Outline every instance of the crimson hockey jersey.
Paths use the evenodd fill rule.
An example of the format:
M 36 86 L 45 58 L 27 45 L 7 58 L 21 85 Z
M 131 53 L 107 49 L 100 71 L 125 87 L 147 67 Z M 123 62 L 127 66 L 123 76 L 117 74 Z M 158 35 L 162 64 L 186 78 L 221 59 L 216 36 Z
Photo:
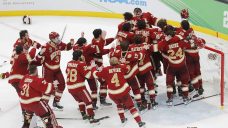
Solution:
M 12 59 L 12 65 L 10 73 L 9 81 L 7 81 L 11 84 L 16 82 L 20 82 L 20 81 L 23 77 L 24 75 L 28 74 L 28 66 L 29 64 L 35 56 L 36 53 L 36 49 L 34 48 L 28 53 L 24 53 L 18 54 L 20 55 L 15 54 Z
M 21 90 L 20 95 L 19 93 L 20 98 L 20 102 L 22 106 L 26 105 L 30 105 L 32 104 L 40 101 L 44 93 L 45 94 L 51 94 L 54 89 L 54 85 L 52 83 L 48 83 L 43 79 L 45 78 L 40 78 L 37 76 L 35 76 L 27 74 L 27 75 L 24 76 L 20 82 L 20 84 L 19 86 Z
M 128 70 L 126 66 L 127 65 L 117 65 L 115 66 L 110 66 L 103 68 L 100 72 L 96 71 L 93 72 L 93 76 L 96 78 L 100 78 L 104 79 L 107 83 L 108 91 L 109 95 L 111 98 L 115 97 L 120 98 L 129 93 L 130 89 L 130 88 L 124 77 Z
M 42 61 L 43 66 L 48 69 L 51 70 L 55 71 L 60 70 L 61 51 L 67 50 L 71 50 L 72 48 L 71 44 L 70 43 L 66 44 L 62 42 L 57 45 L 52 42 L 50 42 L 46 43 L 43 47 L 42 45 L 41 52 L 36 56 L 36 60 L 40 62 Z
M 85 81 L 86 77 L 88 79 L 92 78 L 91 72 L 91 68 L 90 70 L 89 67 L 88 68 L 85 62 L 72 60 L 67 63 L 66 74 L 67 72 L 67 87 L 69 92 L 72 93 L 76 93 L 80 91 L 81 91 L 86 88 L 85 85 Z

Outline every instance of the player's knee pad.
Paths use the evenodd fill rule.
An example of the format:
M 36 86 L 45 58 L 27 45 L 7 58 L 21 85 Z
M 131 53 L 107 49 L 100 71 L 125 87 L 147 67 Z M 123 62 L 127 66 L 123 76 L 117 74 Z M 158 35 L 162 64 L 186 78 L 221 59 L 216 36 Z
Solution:
M 28 112 L 24 111 L 22 112 L 24 119 L 24 126 L 28 126 L 27 125 L 29 126 L 33 116 L 33 113 Z
M 41 116 L 41 119 L 47 128 L 53 128 L 52 120 L 51 115 L 49 112 Z

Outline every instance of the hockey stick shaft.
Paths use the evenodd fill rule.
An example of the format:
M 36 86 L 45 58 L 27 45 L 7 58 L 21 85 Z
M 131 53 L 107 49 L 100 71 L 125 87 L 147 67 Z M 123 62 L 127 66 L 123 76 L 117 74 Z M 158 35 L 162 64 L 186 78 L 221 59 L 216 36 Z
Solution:
M 65 25 L 61 38 L 61 42 L 63 40 L 67 27 L 67 25 Z
M 194 100 L 190 101 L 193 102 L 198 101 L 206 99 L 220 95 L 221 94 L 215 94 L 213 95 L 209 95 L 211 96 L 204 97 Z M 183 102 L 181 103 L 176 104 L 173 106 L 177 106 L 185 104 Z

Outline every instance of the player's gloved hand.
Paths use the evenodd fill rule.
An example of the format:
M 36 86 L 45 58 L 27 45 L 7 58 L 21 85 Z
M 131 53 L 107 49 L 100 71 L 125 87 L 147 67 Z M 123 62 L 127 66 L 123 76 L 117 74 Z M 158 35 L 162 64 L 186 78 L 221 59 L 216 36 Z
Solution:
M 145 45 L 142 47 L 146 50 L 147 50 L 151 47 L 150 46 L 149 44 Z
M 125 58 L 121 58 L 120 61 L 121 63 L 125 64 L 126 63 L 126 59 Z
M 81 32 L 81 37 L 84 37 L 85 33 L 83 32 Z
M 94 60 L 92 60 L 90 64 L 91 64 L 91 68 L 96 67 L 96 64 Z
M 103 39 L 105 40 L 105 39 L 107 32 L 104 30 L 102 30 L 102 34 L 101 34 Z
M 189 18 L 189 14 L 188 9 L 184 9 L 180 11 L 182 12 L 180 14 L 182 19 L 188 19 Z
M 205 46 L 205 40 L 201 38 L 197 38 L 195 41 L 195 42 L 199 49 L 200 48 L 204 48 Z
M 42 48 L 39 53 L 39 55 L 43 55 L 46 50 L 46 48 Z
M 1 73 L 0 75 L 0 79 L 5 79 L 9 77 L 9 72 L 4 72 L 6 73 Z
M 98 71 L 102 71 L 104 67 L 102 66 L 98 67 L 97 68 Z
M 116 42 L 114 42 L 111 44 L 111 48 L 116 49 Z
M 74 45 L 75 43 L 74 39 L 73 38 L 71 39 L 70 40 L 71 45 Z

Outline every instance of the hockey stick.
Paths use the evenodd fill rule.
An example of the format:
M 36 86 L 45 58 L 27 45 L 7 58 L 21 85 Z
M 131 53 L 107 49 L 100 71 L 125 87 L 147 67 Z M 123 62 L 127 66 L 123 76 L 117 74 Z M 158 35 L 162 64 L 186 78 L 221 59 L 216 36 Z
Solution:
M 57 119 L 62 120 L 84 120 L 82 118 L 72 117 L 68 117 L 70 118 L 66 117 L 66 118 L 62 117 L 58 117 L 55 119 L 59 120 Z M 110 118 L 109 116 L 104 116 L 96 119 L 98 120 L 98 121 Z
M 65 25 L 61 38 L 61 42 L 63 40 L 67 27 L 67 25 Z
M 204 97 L 190 101 L 193 102 L 194 102 L 206 99 L 220 95 L 221 94 L 216 94 L 212 95 Z M 185 104 L 183 102 L 181 103 L 176 104 L 173 106 L 177 106 Z

